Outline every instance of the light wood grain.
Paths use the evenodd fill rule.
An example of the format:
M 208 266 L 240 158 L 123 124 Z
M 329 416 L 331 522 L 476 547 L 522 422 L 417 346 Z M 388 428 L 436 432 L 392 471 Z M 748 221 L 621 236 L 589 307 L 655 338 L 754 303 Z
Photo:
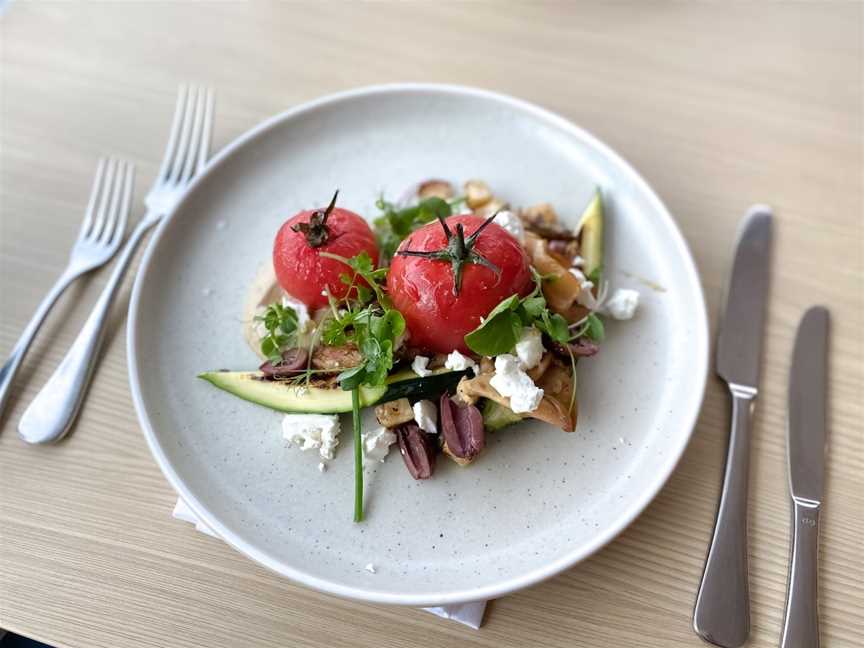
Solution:
M 139 199 L 151 180 L 161 153 L 178 81 L 211 83 L 218 91 L 216 145 L 222 145 L 273 113 L 319 95 L 355 86 L 395 80 L 444 81 L 476 85 L 514 94 L 562 113 L 607 141 L 646 175 L 675 215 L 699 264 L 713 322 L 738 220 L 750 202 L 774 204 L 779 219 L 762 394 L 758 400 L 751 475 L 752 647 L 776 646 L 785 591 L 789 527 L 784 454 L 785 399 L 789 356 L 797 319 L 810 303 L 824 302 L 833 312 L 830 460 L 822 542 L 821 607 L 825 647 L 864 645 L 862 397 L 864 294 L 862 216 L 862 5 L 857 3 L 696 5 L 636 3 L 616 5 L 104 3 L 14 2 L 0 21 L 0 350 L 5 355 L 62 265 L 78 224 L 98 155 L 115 152 L 139 164 Z M 13 426 L 74 337 L 105 277 L 97 274 L 63 298 L 25 364 L 0 435 L 0 626 L 65 647 L 315 646 L 700 646 L 690 627 L 691 610 L 716 506 L 727 430 L 727 401 L 721 385 L 711 381 L 699 423 L 679 469 L 644 515 L 604 550 L 563 575 L 490 605 L 485 628 L 478 633 L 419 611 L 341 601 L 295 586 L 169 517 L 175 497 L 147 451 L 130 402 L 124 350 L 126 293 L 119 301 L 102 363 L 73 436 L 55 448 L 28 447 L 17 440 Z

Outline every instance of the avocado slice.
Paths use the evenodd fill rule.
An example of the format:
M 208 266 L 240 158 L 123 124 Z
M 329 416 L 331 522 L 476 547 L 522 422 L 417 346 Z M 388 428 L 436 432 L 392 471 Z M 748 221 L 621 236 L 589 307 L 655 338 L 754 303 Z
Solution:
M 350 412 L 352 408 L 351 392 L 338 387 L 328 388 L 288 384 L 284 382 L 264 380 L 261 372 L 210 371 L 197 376 L 216 386 L 243 399 L 278 411 L 300 413 L 333 413 Z M 444 370 L 422 379 L 409 370 L 395 373 L 388 377 L 388 384 L 376 387 L 359 387 L 360 406 L 364 407 L 404 397 L 417 399 L 424 398 L 435 399 L 445 391 L 455 390 L 456 385 L 467 372 Z
M 485 399 L 481 411 L 485 429 L 490 432 L 499 430 L 507 426 L 522 420 L 522 417 L 515 413 L 509 408 L 489 399 Z
M 584 211 L 580 219 L 577 229 L 580 233 L 580 255 L 584 260 L 582 271 L 589 278 L 598 271 L 602 271 L 604 252 L 604 213 L 601 192 L 597 189 L 593 198 Z

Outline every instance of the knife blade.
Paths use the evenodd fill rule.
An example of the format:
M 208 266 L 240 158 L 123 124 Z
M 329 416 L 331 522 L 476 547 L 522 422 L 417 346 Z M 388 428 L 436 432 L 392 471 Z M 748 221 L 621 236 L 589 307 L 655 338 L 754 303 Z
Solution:
M 745 643 L 750 631 L 747 531 L 747 512 L 750 430 L 754 400 L 758 392 L 763 331 L 770 273 L 770 253 L 772 234 L 772 214 L 769 207 L 757 205 L 750 209 L 739 230 L 731 276 L 725 298 L 717 346 L 716 371 L 728 384 L 732 400 L 732 416 L 722 490 L 711 541 L 694 609 L 693 630 L 706 641 L 727 648 L 735 648 Z
M 787 448 L 790 493 L 794 499 L 820 504 L 822 500 L 824 485 L 824 460 L 826 440 L 827 356 L 828 334 L 830 315 L 825 307 L 817 306 L 809 309 L 801 320 L 796 339 L 789 382 Z
M 739 231 L 732 274 L 727 290 L 717 343 L 716 372 L 729 383 L 745 386 L 754 389 L 758 389 L 763 331 L 768 293 L 772 231 L 772 213 L 768 206 L 758 205 L 751 208 Z
M 818 547 L 820 512 L 823 497 L 827 431 L 826 418 L 827 405 L 828 343 L 830 315 L 823 306 L 809 308 L 802 319 L 797 332 L 790 375 L 788 399 L 787 446 L 789 485 L 792 502 L 792 540 L 786 606 L 780 644 L 782 648 L 819 648 L 818 600 Z

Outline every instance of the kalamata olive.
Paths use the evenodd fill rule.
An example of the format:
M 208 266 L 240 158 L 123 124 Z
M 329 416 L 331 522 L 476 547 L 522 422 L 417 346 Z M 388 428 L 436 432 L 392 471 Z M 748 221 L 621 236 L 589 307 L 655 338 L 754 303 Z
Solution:
M 306 369 L 308 360 L 308 352 L 302 348 L 292 348 L 283 351 L 281 359 L 278 363 L 274 363 L 269 360 L 260 365 L 259 370 L 262 371 L 267 378 L 275 380 L 292 377 Z
M 434 440 L 435 436 L 423 432 L 414 421 L 400 425 L 395 428 L 400 451 L 406 466 L 413 478 L 418 480 L 427 479 L 432 475 L 435 465 L 437 446 Z
M 440 416 L 442 433 L 450 453 L 456 457 L 470 460 L 477 456 L 485 446 L 485 432 L 481 412 L 473 405 L 460 405 L 454 402 L 446 392 L 440 399 Z

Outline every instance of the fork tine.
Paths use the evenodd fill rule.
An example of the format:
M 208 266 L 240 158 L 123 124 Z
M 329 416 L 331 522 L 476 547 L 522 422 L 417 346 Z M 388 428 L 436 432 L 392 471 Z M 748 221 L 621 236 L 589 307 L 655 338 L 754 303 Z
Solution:
M 84 218 L 80 229 L 78 239 L 86 238 L 94 222 L 94 214 L 98 197 L 99 197 L 104 176 L 106 164 L 106 158 L 99 159 L 95 176 Z
M 127 165 L 123 160 L 117 160 L 117 170 L 111 193 L 110 205 L 106 214 L 104 226 L 97 242 L 103 245 L 107 245 L 113 235 L 114 230 L 118 221 L 118 208 L 123 182 L 127 172 Z
M 118 222 L 109 245 L 116 246 L 122 239 L 126 230 L 134 185 L 135 168 L 133 164 L 127 162 L 127 171 L 124 182 Z
M 168 141 L 159 173 L 157 182 L 168 178 L 170 172 L 170 164 L 174 157 L 188 100 L 190 89 L 187 85 L 181 85 L 178 90 L 178 94 L 176 106 Z
M 200 173 L 207 162 L 209 157 L 209 151 L 212 135 L 212 129 L 214 105 L 214 94 L 212 89 L 206 88 L 206 97 L 204 119 L 203 129 L 202 131 L 195 173 Z
M 117 169 L 117 161 L 113 158 L 108 157 L 106 176 L 103 186 L 97 214 L 94 224 L 90 231 L 88 238 L 91 240 L 98 240 L 103 230 L 112 189 Z
M 174 153 L 174 158 L 170 165 L 170 174 L 168 181 L 173 184 L 177 183 L 182 170 L 184 161 L 188 153 L 188 149 L 193 117 L 195 112 L 194 105 L 196 103 L 198 91 L 197 87 L 191 85 L 184 112 L 180 135 L 176 151 Z
M 180 184 L 186 184 L 191 178 L 193 173 L 196 160 L 196 152 L 200 145 L 204 117 L 205 91 L 203 88 L 199 88 L 196 98 L 194 114 L 190 138 L 185 153 L 185 159 L 182 172 L 179 178 Z

